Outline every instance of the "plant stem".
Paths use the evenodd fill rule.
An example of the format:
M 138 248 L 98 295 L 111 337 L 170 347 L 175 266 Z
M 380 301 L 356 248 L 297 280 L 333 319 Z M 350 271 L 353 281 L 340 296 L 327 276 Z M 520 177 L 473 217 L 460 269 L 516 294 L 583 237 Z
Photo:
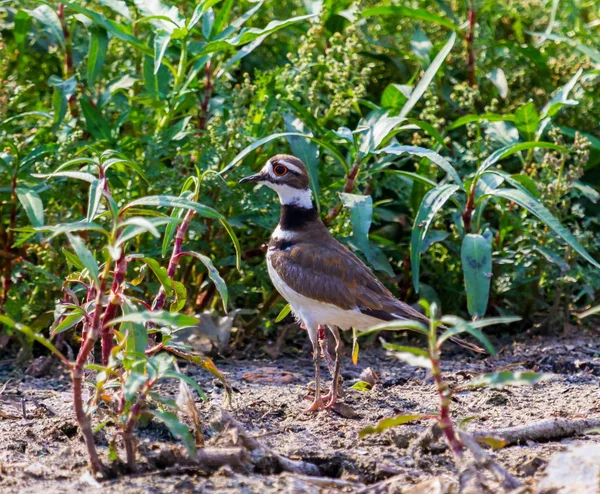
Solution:
M 168 267 L 167 272 L 168 277 L 173 280 L 177 266 L 178 266 L 183 243 L 192 218 L 196 212 L 189 210 L 186 214 L 182 223 L 177 227 L 174 246 Z M 161 310 L 164 306 L 166 299 L 166 294 L 162 285 L 158 294 L 154 300 L 152 306 L 152 310 L 155 311 Z
M 113 327 L 107 324 L 115 317 L 118 308 L 121 304 L 121 298 L 120 294 L 127 270 L 128 260 L 125 255 L 124 249 L 121 249 L 121 254 L 115 264 L 114 274 L 107 305 L 102 320 L 101 338 L 102 350 L 102 365 L 108 365 L 110 354 L 112 350 L 113 338 Z
M 471 87 L 476 87 L 475 73 L 476 65 L 474 47 L 475 27 L 476 21 L 475 5 L 474 0 L 471 0 L 468 16 L 469 31 L 466 38 L 467 44 L 468 59 L 467 62 L 468 80 Z
M 18 162 L 15 156 L 16 165 L 11 182 L 11 189 L 10 208 L 8 229 L 5 236 L 4 255 L 5 259 L 3 279 L 3 286 L 2 297 L 0 300 L 0 309 L 2 309 L 6 303 L 11 285 L 13 258 L 12 247 L 14 235 L 14 229 L 16 225 L 17 207 L 17 197 L 16 190 L 17 186 Z
M 94 314 L 92 322 L 87 332 L 86 337 L 81 346 L 75 364 L 72 366 L 71 371 L 73 390 L 73 401 L 76 418 L 84 439 L 88 452 L 90 467 L 94 475 L 103 470 L 103 465 L 96 451 L 90 417 L 85 411 L 82 394 L 83 375 L 84 367 L 88 359 L 89 355 L 93 352 L 95 344 L 101 333 L 100 327 L 102 307 L 102 297 L 106 287 L 106 280 L 110 273 L 111 263 L 107 259 L 100 281 L 96 296 Z
M 60 3 L 59 2 L 57 14 L 60 22 L 65 44 L 65 51 L 63 71 L 64 77 L 65 79 L 69 79 L 74 73 L 72 41 L 72 37 L 67 24 L 64 12 L 64 4 Z M 71 115 L 74 119 L 78 116 L 78 112 L 76 104 L 77 96 L 75 91 L 69 98 L 68 103 Z
M 472 217 L 474 209 L 475 204 L 476 182 L 474 181 L 471 186 L 468 197 L 463 214 L 463 222 L 465 233 L 467 234 L 471 233 L 472 229 Z
M 212 67 L 210 59 L 206 64 L 205 71 L 205 92 L 204 97 L 201 104 L 201 114 L 199 122 L 199 129 L 205 130 L 208 119 L 208 110 L 210 101 L 212 94 L 212 90 L 214 86 L 212 82 Z
M 129 416 L 123 431 L 123 439 L 125 444 L 127 465 L 131 472 L 134 472 L 136 468 L 135 449 L 135 440 L 133 436 L 133 430 L 138 419 L 141 414 L 143 406 L 145 403 L 147 395 L 156 381 L 154 380 L 149 380 L 144 386 L 130 411 Z
M 346 180 L 343 191 L 345 193 L 350 193 L 353 191 L 356 184 L 356 179 L 358 175 L 360 166 L 360 158 L 357 156 L 355 159 L 353 164 L 347 175 Z M 342 208 L 342 203 L 338 201 L 338 203 L 329 213 L 323 220 L 326 225 L 330 224 L 340 213 Z

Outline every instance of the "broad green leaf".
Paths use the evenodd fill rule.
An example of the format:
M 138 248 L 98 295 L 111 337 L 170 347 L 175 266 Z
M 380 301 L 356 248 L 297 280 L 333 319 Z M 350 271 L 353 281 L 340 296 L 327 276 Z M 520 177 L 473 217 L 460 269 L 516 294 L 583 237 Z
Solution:
M 61 224 L 54 226 L 46 226 L 34 228 L 35 231 L 46 232 L 51 232 L 52 234 L 51 238 L 64 233 L 69 233 L 77 231 L 94 231 L 104 234 L 107 238 L 111 235 L 102 226 L 96 223 L 91 223 L 83 221 L 73 223 Z
M 48 5 L 43 4 L 32 10 L 24 10 L 28 13 L 40 23 L 49 34 L 55 43 L 63 50 L 65 46 L 65 42 L 62 27 L 57 13 Z
M 86 221 L 89 223 L 93 222 L 101 202 L 106 179 L 96 179 L 91 183 L 89 193 L 88 201 L 87 214 Z
M 142 206 L 174 207 L 185 208 L 183 209 L 195 211 L 199 216 L 215 219 L 223 219 L 222 215 L 212 208 L 196 202 L 181 197 L 173 196 L 161 195 L 159 196 L 147 196 L 130 202 L 124 209 L 129 209 L 133 207 Z
M 433 367 L 428 353 L 424 350 L 419 348 L 399 345 L 385 342 L 382 338 L 382 345 L 386 350 L 393 351 L 395 357 L 411 366 L 420 367 L 430 369 Z
M 132 19 L 131 13 L 128 8 L 126 2 L 123 0 L 98 0 L 99 3 L 109 8 L 126 19 L 126 20 L 131 21 Z
M 210 278 L 215 285 L 221 297 L 223 303 L 224 309 L 227 313 L 228 297 L 228 291 L 226 283 L 220 275 L 218 271 L 215 267 L 211 259 L 208 257 L 199 253 L 189 251 L 181 254 L 182 256 L 185 255 L 193 257 L 201 261 L 207 269 Z
M 190 457 L 194 458 L 197 454 L 195 442 L 194 438 L 187 426 L 178 420 L 177 416 L 175 414 L 168 412 L 163 412 L 150 409 L 146 412 L 152 415 L 165 424 L 173 436 L 175 438 L 182 441 L 187 450 Z
M 112 139 L 110 126 L 109 125 L 102 115 L 100 110 L 92 104 L 90 99 L 86 96 L 82 97 L 80 102 L 86 123 L 87 129 L 92 136 L 99 140 L 110 140 Z
M 450 52 L 456 39 L 456 33 L 452 32 L 451 36 L 446 44 L 438 53 L 412 92 L 408 100 L 404 105 L 399 114 L 399 117 L 406 117 L 423 95 L 444 61 Z
M 484 237 L 478 234 L 467 234 L 463 239 L 461 250 L 461 259 L 469 314 L 474 317 L 479 318 L 484 316 L 487 308 L 492 274 L 492 247 L 490 242 Z
M 495 355 L 496 353 L 494 348 L 488 339 L 480 330 L 464 320 L 455 316 L 443 316 L 440 321 L 446 325 L 452 326 L 440 335 L 437 341 L 438 348 L 440 348 L 445 341 L 458 334 L 467 333 L 476 338 L 480 342 L 481 342 L 491 355 Z
M 415 219 L 411 236 L 411 263 L 413 279 L 413 284 L 418 294 L 419 288 L 420 264 L 421 249 L 422 243 L 430 225 L 436 213 L 459 188 L 459 185 L 445 184 L 437 187 L 428 191 L 422 201 L 417 215 Z
M 125 221 L 119 224 L 119 228 L 122 228 L 122 231 L 118 238 L 117 243 L 118 246 L 122 245 L 129 240 L 138 236 L 144 233 L 150 233 L 154 238 L 159 238 L 160 234 L 156 227 L 164 225 L 170 226 L 174 224 L 174 219 L 169 217 L 144 218 L 136 216 L 129 218 Z
M 514 189 L 506 189 L 498 189 L 493 193 L 493 197 L 501 197 L 514 202 L 533 214 L 555 232 L 562 239 L 585 259 L 597 268 L 600 268 L 600 263 L 594 259 L 569 231 L 537 200 L 533 197 L 520 190 Z
M 414 146 L 406 146 L 397 144 L 393 144 L 380 150 L 379 153 L 393 154 L 399 156 L 405 153 L 414 156 L 423 157 L 428 159 L 433 163 L 437 165 L 445 171 L 462 190 L 465 190 L 462 180 L 454 168 L 447 159 L 435 152 L 425 148 Z
M 275 323 L 279 323 L 289 315 L 291 311 L 291 306 L 287 303 L 280 312 L 274 321 Z
M 377 270 L 385 272 L 390 276 L 394 275 L 393 270 L 387 259 L 378 248 L 371 245 L 369 238 L 369 231 L 372 221 L 373 205 L 371 196 L 366 196 L 347 193 L 340 193 L 340 197 L 343 205 L 350 210 L 350 217 L 353 229 L 352 240 L 363 253 L 371 265 Z
M 486 158 L 477 171 L 477 176 L 479 176 L 492 165 L 505 158 L 521 151 L 537 148 L 541 148 L 558 150 L 565 153 L 569 152 L 568 148 L 547 142 L 526 142 L 522 143 L 510 144 L 495 151 Z
M 66 258 L 69 263 L 74 267 L 80 270 L 81 270 L 85 269 L 83 265 L 77 256 L 64 248 L 63 247 L 62 251 Z
M 21 57 L 25 51 L 25 43 L 31 27 L 32 19 L 28 12 L 23 10 L 19 10 L 14 17 L 14 25 L 13 34 Z
M 144 324 L 135 324 L 131 322 L 123 322 L 119 327 L 119 332 L 125 336 L 126 338 L 125 348 L 127 353 L 144 353 L 148 346 L 148 333 Z M 121 306 L 122 315 L 127 315 L 137 312 L 137 308 L 128 297 L 124 297 Z
M 139 259 L 143 262 L 147 264 L 149 268 L 153 271 L 160 283 L 167 296 L 172 296 L 173 294 L 172 280 L 168 275 L 167 270 L 158 263 L 155 259 L 146 257 Z
M 421 414 L 413 414 L 411 415 L 400 415 L 392 418 L 388 418 L 384 419 L 379 422 L 374 426 L 368 426 L 359 431 L 359 437 L 363 438 L 368 435 L 373 434 L 377 434 L 394 427 L 425 418 L 429 418 L 428 416 Z
M 184 284 L 180 282 L 173 280 L 172 283 L 174 294 L 174 299 L 170 307 L 170 312 L 176 313 L 183 309 L 186 303 L 187 295 L 187 290 Z
M 384 91 L 381 97 L 381 106 L 385 108 L 394 109 L 400 109 L 407 101 L 412 91 L 412 87 L 407 85 L 393 84 L 389 84 Z
M 196 325 L 200 322 L 198 319 L 194 317 L 182 314 L 174 314 L 164 311 L 142 311 L 128 314 L 112 320 L 107 324 L 110 326 L 124 322 L 130 322 L 140 324 L 153 323 L 157 325 L 162 325 L 176 327 L 184 327 Z
M 362 331 L 358 334 L 359 337 L 363 337 L 375 333 L 382 331 L 398 331 L 407 330 L 417 332 L 425 335 L 429 335 L 429 328 L 422 323 L 410 320 L 398 319 L 398 320 L 382 323 L 369 328 L 368 330 Z
M 75 76 L 68 79 L 64 80 L 54 75 L 51 75 L 47 83 L 54 88 L 53 90 L 52 105 L 54 113 L 53 118 L 53 129 L 55 132 L 63 121 L 66 115 L 68 106 L 68 101 L 75 92 L 77 81 Z
M 354 389 L 362 392 L 366 392 L 370 391 L 373 387 L 372 384 L 364 381 L 358 381 L 349 388 Z
M 505 100 L 508 95 L 508 85 L 506 77 L 504 72 L 501 68 L 495 67 L 490 73 L 487 77 L 497 89 L 500 97 Z
M 52 330 L 52 336 L 59 334 L 77 325 L 83 320 L 85 316 L 80 312 L 82 311 L 78 311 L 65 316 L 60 323 L 55 326 Z
M 529 102 L 521 106 L 516 110 L 514 124 L 527 141 L 531 141 L 534 137 L 540 121 L 540 118 L 533 101 L 529 101 Z
M 149 377 L 148 375 L 135 371 L 130 373 L 125 382 L 123 389 L 124 397 L 127 402 L 131 402 L 137 395 L 139 388 L 147 382 Z
M 99 268 L 96 260 L 93 254 L 86 246 L 81 237 L 74 235 L 69 232 L 65 232 L 78 258 L 89 273 L 98 288 L 99 284 Z
M 90 40 L 88 53 L 87 76 L 87 84 L 89 88 L 93 87 L 94 83 L 104 64 L 105 59 L 108 46 L 108 36 L 105 29 L 94 25 L 90 30 Z
M 542 110 L 541 114 L 541 118 L 551 118 L 556 115 L 561 108 L 565 106 L 573 106 L 578 104 L 578 101 L 573 99 L 569 99 L 569 95 L 577 83 L 583 72 L 581 67 L 564 86 L 560 88 Z
M 172 370 L 167 370 L 163 375 L 164 378 L 172 378 L 177 379 L 183 381 L 195 390 L 198 394 L 204 401 L 208 401 L 208 398 L 204 392 L 195 380 L 188 376 L 179 372 Z
M 44 224 L 44 208 L 43 203 L 39 195 L 35 190 L 23 187 L 16 187 L 16 193 L 17 197 L 24 209 L 30 222 L 33 227 L 42 227 Z
M 394 6 L 380 6 L 366 9 L 361 12 L 361 15 L 366 18 L 380 15 L 385 17 L 392 16 L 397 16 L 402 19 L 405 18 L 414 19 L 440 25 L 454 31 L 460 31 L 460 26 L 457 25 L 451 20 L 423 9 L 412 8 L 396 5 Z
M 157 29 L 162 29 L 169 33 L 172 33 L 176 27 L 184 26 L 185 21 L 176 6 L 168 6 L 160 0 L 133 0 L 137 8 L 138 8 L 142 15 L 149 18 L 152 25 Z
M 548 375 L 533 372 L 517 371 L 501 371 L 480 375 L 460 386 L 460 388 L 468 388 L 489 387 L 495 389 L 502 389 L 508 386 L 533 385 L 549 378 Z

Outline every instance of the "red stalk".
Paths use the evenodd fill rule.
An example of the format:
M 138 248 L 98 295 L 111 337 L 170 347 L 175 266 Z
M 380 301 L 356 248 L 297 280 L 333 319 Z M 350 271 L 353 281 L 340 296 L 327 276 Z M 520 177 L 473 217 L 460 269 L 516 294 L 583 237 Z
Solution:
M 475 191 L 476 193 L 475 183 L 473 183 L 470 190 L 463 214 L 463 222 L 465 233 L 471 233 L 472 229 L 472 215 L 474 210 L 475 202 Z
M 16 225 L 17 207 L 17 196 L 16 192 L 17 184 L 17 174 L 16 170 L 12 178 L 11 187 L 10 212 L 8 230 L 5 236 L 4 254 L 5 260 L 3 280 L 3 288 L 2 297 L 0 301 L 0 309 L 5 305 L 11 285 L 13 258 L 12 246 L 13 242 L 14 229 Z
M 110 321 L 114 318 L 121 303 L 121 298 L 120 294 L 125 278 L 128 261 L 122 248 L 120 257 L 116 262 L 108 303 L 102 321 L 101 337 L 102 349 L 102 365 L 107 365 L 109 360 L 113 344 L 113 327 L 109 325 Z

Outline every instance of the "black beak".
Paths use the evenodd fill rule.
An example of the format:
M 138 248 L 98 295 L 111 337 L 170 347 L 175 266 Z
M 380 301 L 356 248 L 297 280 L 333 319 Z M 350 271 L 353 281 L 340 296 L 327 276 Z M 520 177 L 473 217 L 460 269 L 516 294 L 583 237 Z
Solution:
M 259 173 L 241 179 L 238 184 L 242 184 L 250 182 L 254 182 L 263 181 L 264 177 Z

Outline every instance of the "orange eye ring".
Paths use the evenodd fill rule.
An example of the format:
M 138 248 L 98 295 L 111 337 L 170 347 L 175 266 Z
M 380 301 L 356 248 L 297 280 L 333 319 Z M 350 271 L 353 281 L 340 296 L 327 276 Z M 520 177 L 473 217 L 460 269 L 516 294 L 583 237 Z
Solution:
M 273 172 L 278 176 L 282 176 L 286 174 L 288 172 L 288 168 L 285 166 L 281 164 L 275 164 L 273 168 Z

